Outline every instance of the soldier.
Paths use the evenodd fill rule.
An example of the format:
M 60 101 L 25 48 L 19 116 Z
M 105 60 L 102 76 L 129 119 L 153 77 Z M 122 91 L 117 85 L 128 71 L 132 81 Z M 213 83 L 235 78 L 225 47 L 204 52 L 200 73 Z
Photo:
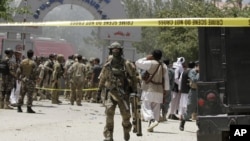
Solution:
M 43 76 L 44 72 L 45 67 L 44 69 L 45 58 L 43 57 L 39 57 L 38 59 L 37 57 L 37 62 L 36 62 L 38 66 L 37 71 L 37 80 L 36 85 L 37 89 L 35 91 L 36 94 L 34 95 L 38 95 L 40 96 L 39 100 L 45 99 L 46 97 L 46 95 L 41 91 L 44 91 L 40 89 L 43 87 L 44 83 L 44 79 L 41 77 L 40 79 L 41 73 Z
M 59 88 L 59 83 L 60 85 L 59 80 L 62 76 L 63 77 L 64 70 L 62 66 L 62 63 L 64 63 L 64 56 L 62 54 L 58 54 L 56 58 L 56 60 L 53 66 L 52 81 L 51 80 L 52 84 L 52 89 L 57 89 Z M 54 90 L 52 92 L 51 98 L 52 100 L 52 104 L 58 104 L 63 103 L 59 100 L 59 96 L 58 92 L 60 91 Z
M 36 56 L 35 59 L 36 60 L 34 60 L 38 67 L 37 66 L 36 74 L 37 74 L 39 74 L 41 70 L 43 65 L 42 64 L 42 58 L 40 56 Z M 38 95 L 39 89 L 35 89 L 34 91 L 33 98 L 34 101 L 37 101 L 37 97 Z M 40 83 L 37 83 L 38 81 L 36 83 L 36 87 L 40 88 L 38 87 L 40 87 Z M 40 79 L 39 78 L 38 75 L 36 76 L 36 80 Z
M 94 65 L 92 69 L 94 70 L 92 70 L 91 81 L 91 88 L 95 88 L 98 87 L 99 80 L 98 78 L 102 69 L 102 67 L 100 65 L 100 60 L 99 58 L 95 58 L 93 62 L 94 62 Z M 91 93 L 91 97 L 90 102 L 94 103 L 95 102 L 100 102 L 96 100 L 96 91 L 94 91 Z
M 12 49 L 11 48 L 7 48 L 5 51 L 6 56 L 3 60 L 5 68 L 2 73 L 2 79 L 1 90 L 0 105 L 0 109 L 13 109 L 10 105 L 9 99 L 10 101 L 11 90 L 13 89 L 15 81 L 16 76 L 15 69 L 15 62 L 11 59 L 14 53 Z
M 15 84 L 13 89 L 12 90 L 10 98 L 11 106 L 15 107 L 17 106 L 17 102 L 19 97 L 20 91 L 20 83 L 16 78 L 15 80 Z M 20 66 L 20 63 L 22 59 L 22 53 L 21 51 L 17 51 L 17 50 L 14 52 L 15 56 L 14 54 L 15 59 L 14 57 L 15 65 L 15 73 Z
M 89 61 L 86 65 L 86 83 L 85 87 L 88 88 L 92 87 L 91 86 L 91 78 L 93 73 L 94 59 L 92 56 L 89 60 Z M 91 93 L 92 95 L 92 91 L 86 91 L 85 94 L 85 100 L 89 101 L 90 103 L 91 101 L 91 97 L 92 99 Z
M 73 65 L 74 61 L 73 59 L 74 55 L 70 55 L 65 63 L 64 68 L 64 76 L 65 84 L 65 88 L 68 89 L 70 88 L 70 84 L 69 80 L 70 80 L 67 72 L 69 68 Z M 68 99 L 70 98 L 70 93 L 67 89 L 64 93 L 65 98 Z
M 20 66 L 20 67 L 17 72 L 17 74 L 20 81 L 21 79 L 21 85 L 20 96 L 18 102 L 18 107 L 17 112 L 22 112 L 21 106 L 23 105 L 23 102 L 25 94 L 27 93 L 27 113 L 34 113 L 36 112 L 32 110 L 31 105 L 32 107 L 33 97 L 33 93 L 35 89 L 36 77 L 37 74 L 36 73 L 37 65 L 33 59 L 32 61 L 32 58 L 34 54 L 33 50 L 28 50 L 27 53 L 27 58 L 21 61 Z
M 75 100 L 78 106 L 82 106 L 81 102 L 82 98 L 82 91 L 85 81 L 86 70 L 86 66 L 82 63 L 80 63 L 82 60 L 82 55 L 78 55 L 76 56 L 78 61 L 75 61 L 73 65 L 69 68 L 68 73 L 70 77 L 70 86 L 71 90 L 70 101 L 71 105 L 74 105 L 74 102 Z
M 104 64 L 100 77 L 99 88 L 97 96 L 97 100 L 100 100 L 102 88 L 106 90 L 105 102 L 105 106 L 106 122 L 104 129 L 104 137 L 105 137 L 104 141 L 113 141 L 114 121 L 114 116 L 116 107 L 118 104 L 122 118 L 122 123 L 124 134 L 124 140 L 127 141 L 131 138 L 129 132 L 131 131 L 132 125 L 130 122 L 130 118 L 131 118 L 129 102 L 130 93 L 137 93 L 137 80 L 135 71 L 135 67 L 132 62 L 126 60 L 122 57 L 123 53 L 123 49 L 119 42 L 113 42 L 109 48 L 113 56 L 108 62 Z
M 43 66 L 41 71 L 40 71 L 38 83 L 42 83 L 43 85 L 43 87 L 49 88 L 51 85 L 51 78 L 53 70 L 54 60 L 55 56 L 54 54 L 50 54 L 48 60 L 46 61 L 45 62 Z M 47 92 L 47 94 L 45 90 L 43 90 L 42 93 L 45 94 L 47 99 L 50 99 L 50 93 Z

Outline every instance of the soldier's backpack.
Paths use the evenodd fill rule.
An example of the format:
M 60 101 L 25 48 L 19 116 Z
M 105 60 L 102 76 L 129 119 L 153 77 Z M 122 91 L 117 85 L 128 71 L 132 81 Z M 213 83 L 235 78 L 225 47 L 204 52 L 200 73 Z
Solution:
M 8 75 L 9 73 L 9 69 L 8 60 L 1 60 L 0 63 L 0 73 L 3 75 Z

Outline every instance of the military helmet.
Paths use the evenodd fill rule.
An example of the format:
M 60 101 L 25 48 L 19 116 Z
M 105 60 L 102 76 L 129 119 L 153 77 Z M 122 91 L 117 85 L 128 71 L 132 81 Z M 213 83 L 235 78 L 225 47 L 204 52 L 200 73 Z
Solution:
M 123 49 L 123 48 L 119 42 L 116 41 L 112 43 L 109 47 L 109 49 L 117 48 L 122 49 Z
M 10 55 L 8 54 L 13 54 L 14 53 L 13 49 L 9 48 L 8 47 L 5 51 L 5 54 Z

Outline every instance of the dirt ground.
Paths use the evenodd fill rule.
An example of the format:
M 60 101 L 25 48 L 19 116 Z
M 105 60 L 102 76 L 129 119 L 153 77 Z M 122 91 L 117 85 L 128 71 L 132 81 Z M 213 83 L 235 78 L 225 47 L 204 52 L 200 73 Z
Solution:
M 105 123 L 105 116 L 104 112 L 105 108 L 100 104 L 91 103 L 83 102 L 83 106 L 70 105 L 69 102 L 60 97 L 63 103 L 59 105 L 53 104 L 49 100 L 35 101 L 33 103 L 33 110 L 37 112 L 34 114 L 30 114 L 26 113 L 26 106 L 23 106 L 23 113 L 17 113 L 16 107 L 14 110 L 8 110 L 0 109 L 0 141 L 86 141 L 103 141 L 103 130 Z M 197 127 L 195 121 L 187 122 L 184 131 L 179 131 L 178 127 L 180 122 L 176 120 L 169 120 L 165 122 L 162 122 L 156 127 L 152 133 L 147 132 L 148 122 L 142 122 L 142 130 L 143 136 L 139 137 L 135 134 L 131 132 L 131 137 L 130 141 L 164 141 L 162 140 L 171 141 L 196 141 L 196 135 Z M 123 141 L 123 132 L 121 124 L 121 117 L 118 110 L 116 110 L 115 121 L 114 141 Z

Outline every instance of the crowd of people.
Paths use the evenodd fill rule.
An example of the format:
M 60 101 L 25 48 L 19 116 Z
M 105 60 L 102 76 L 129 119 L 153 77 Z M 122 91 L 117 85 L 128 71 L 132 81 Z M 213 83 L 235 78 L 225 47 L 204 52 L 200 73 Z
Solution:
M 13 109 L 17 106 L 18 112 L 22 112 L 21 106 L 23 105 L 24 101 L 24 96 L 27 95 L 27 113 L 36 113 L 31 107 L 34 100 L 42 100 L 47 99 L 51 100 L 51 104 L 59 104 L 63 102 L 59 100 L 59 95 L 63 94 L 67 100 L 69 100 L 71 105 L 74 105 L 74 101 L 79 106 L 81 106 L 82 99 L 89 102 L 101 102 L 96 100 L 96 95 L 95 97 L 96 90 L 88 91 L 83 91 L 83 89 L 94 88 L 97 86 L 98 81 L 98 77 L 100 73 L 101 69 L 100 60 L 99 58 L 91 58 L 88 60 L 79 54 L 70 55 L 66 61 L 65 58 L 62 54 L 51 54 L 47 57 L 35 57 L 33 50 L 28 50 L 26 59 L 23 57 L 22 52 L 12 50 L 11 48 L 7 48 L 4 52 L 5 56 L 1 61 L 1 65 L 6 64 L 0 68 L 2 77 L 1 84 L 0 109 Z
M 141 119 L 148 123 L 147 132 L 154 132 L 154 128 L 160 123 L 168 119 L 180 120 L 180 124 L 179 129 L 183 132 L 186 121 L 189 121 L 193 113 L 196 113 L 197 108 L 196 106 L 197 100 L 196 83 L 199 79 L 199 61 L 195 62 L 191 61 L 187 64 L 184 57 L 178 57 L 176 61 L 171 64 L 169 59 L 162 59 L 162 51 L 157 49 L 153 50 L 150 55 L 139 59 L 134 62 L 128 60 L 123 57 L 123 48 L 119 42 L 113 42 L 109 48 L 109 56 L 104 64 L 100 65 L 100 58 L 91 58 L 88 60 L 80 54 L 73 54 L 66 59 L 62 54 L 50 54 L 47 58 L 43 57 L 34 57 L 34 53 L 31 49 L 27 51 L 27 58 L 22 58 L 21 52 L 15 51 L 9 48 L 5 50 L 5 57 L 1 62 L 6 62 L 8 69 L 5 74 L 1 69 L 2 75 L 0 105 L 0 109 L 12 109 L 17 106 L 17 112 L 22 112 L 22 107 L 25 95 L 27 95 L 27 113 L 36 113 L 32 108 L 32 101 L 37 100 L 50 99 L 52 104 L 59 104 L 63 102 L 59 100 L 59 95 L 64 95 L 64 98 L 68 100 L 70 105 L 82 106 L 82 101 L 97 103 L 102 103 L 105 107 L 106 122 L 103 133 L 105 138 L 104 141 L 113 141 L 115 108 L 118 106 L 122 117 L 122 124 L 124 132 L 124 140 L 127 141 L 130 139 L 130 133 L 132 126 L 130 121 L 131 117 L 130 98 L 130 93 L 140 93 L 141 105 Z M 63 89 L 61 87 L 63 82 Z

